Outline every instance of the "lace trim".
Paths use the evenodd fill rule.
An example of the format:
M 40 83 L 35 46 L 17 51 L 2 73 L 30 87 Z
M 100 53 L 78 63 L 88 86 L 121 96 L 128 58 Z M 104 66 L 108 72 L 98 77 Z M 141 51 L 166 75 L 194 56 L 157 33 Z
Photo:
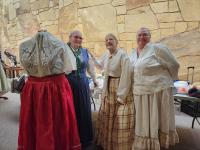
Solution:
M 145 137 L 135 136 L 134 142 L 133 145 L 133 150 L 160 150 L 160 147 L 164 147 L 164 148 L 168 149 L 170 145 L 174 145 L 179 142 L 179 140 L 178 135 L 176 131 L 170 131 L 169 134 L 163 132 L 159 132 L 159 139 L 157 138 L 153 138 Z
M 170 131 L 169 134 L 162 132 L 159 133 L 159 139 L 161 147 L 168 148 L 169 148 L 170 145 L 176 145 L 174 144 L 179 143 L 179 139 L 178 135 L 176 131 Z
M 160 146 L 159 141 L 157 138 L 151 138 L 145 137 L 135 136 L 134 142 L 133 145 L 133 150 L 160 150 Z

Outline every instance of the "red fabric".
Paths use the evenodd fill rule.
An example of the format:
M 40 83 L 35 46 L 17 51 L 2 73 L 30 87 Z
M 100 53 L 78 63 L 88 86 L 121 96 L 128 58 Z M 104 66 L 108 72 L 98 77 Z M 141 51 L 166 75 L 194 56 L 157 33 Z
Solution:
M 18 146 L 18 150 L 80 150 L 81 148 L 74 108 L 72 93 L 70 86 L 64 74 L 47 77 L 38 78 L 34 77 L 29 77 L 22 91 L 21 96 L 20 124 L 19 129 Z

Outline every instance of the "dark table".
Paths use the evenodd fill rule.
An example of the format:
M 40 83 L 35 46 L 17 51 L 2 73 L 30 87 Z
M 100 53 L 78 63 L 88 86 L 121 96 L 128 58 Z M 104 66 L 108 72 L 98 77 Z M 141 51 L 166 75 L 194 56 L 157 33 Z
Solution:
M 175 94 L 174 96 L 174 100 L 177 102 L 182 104 L 181 102 L 182 100 L 187 101 L 193 102 L 195 105 L 195 107 L 194 108 L 189 106 L 190 105 L 184 104 L 184 105 L 189 108 L 192 109 L 193 109 L 194 113 L 193 119 L 192 122 L 192 128 L 194 128 L 194 125 L 195 119 L 200 126 L 200 121 L 198 119 L 198 115 L 197 115 L 199 112 L 198 107 L 199 109 L 200 102 L 200 98 L 192 97 L 186 94 Z

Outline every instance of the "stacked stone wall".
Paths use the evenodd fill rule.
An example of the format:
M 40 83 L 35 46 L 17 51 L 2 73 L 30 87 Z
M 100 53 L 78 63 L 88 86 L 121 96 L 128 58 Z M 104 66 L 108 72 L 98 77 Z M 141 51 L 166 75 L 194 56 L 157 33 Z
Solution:
M 178 59 L 181 65 L 180 74 L 181 79 L 185 80 L 187 68 L 189 66 L 195 66 L 196 74 L 195 80 L 200 80 L 200 39 L 200 0 L 0 0 L 0 5 L 1 9 L 0 16 L 1 21 L 0 25 L 1 45 L 1 49 L 7 49 L 18 56 L 18 47 L 21 42 L 35 33 L 40 28 L 44 28 L 61 39 L 66 42 L 70 31 L 76 29 L 80 30 L 83 34 L 84 38 L 84 45 L 98 57 L 102 55 L 105 51 L 104 38 L 107 33 L 113 33 L 118 37 L 120 46 L 121 47 L 128 52 L 134 47 L 136 46 L 136 31 L 143 26 L 150 28 L 152 35 L 152 42 L 161 41 L 169 46 Z

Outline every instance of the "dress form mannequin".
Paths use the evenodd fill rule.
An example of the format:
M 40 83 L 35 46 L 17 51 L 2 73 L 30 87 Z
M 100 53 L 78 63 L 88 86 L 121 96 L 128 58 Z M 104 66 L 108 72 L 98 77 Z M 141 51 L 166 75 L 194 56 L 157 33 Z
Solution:
M 0 99 L 2 99 L 7 100 L 8 98 L 4 96 L 1 95 L 5 94 L 1 91 L 0 92 Z M 2 65 L 2 61 L 3 63 L 1 55 L 1 50 L 0 53 L 0 65 L 4 66 Z

